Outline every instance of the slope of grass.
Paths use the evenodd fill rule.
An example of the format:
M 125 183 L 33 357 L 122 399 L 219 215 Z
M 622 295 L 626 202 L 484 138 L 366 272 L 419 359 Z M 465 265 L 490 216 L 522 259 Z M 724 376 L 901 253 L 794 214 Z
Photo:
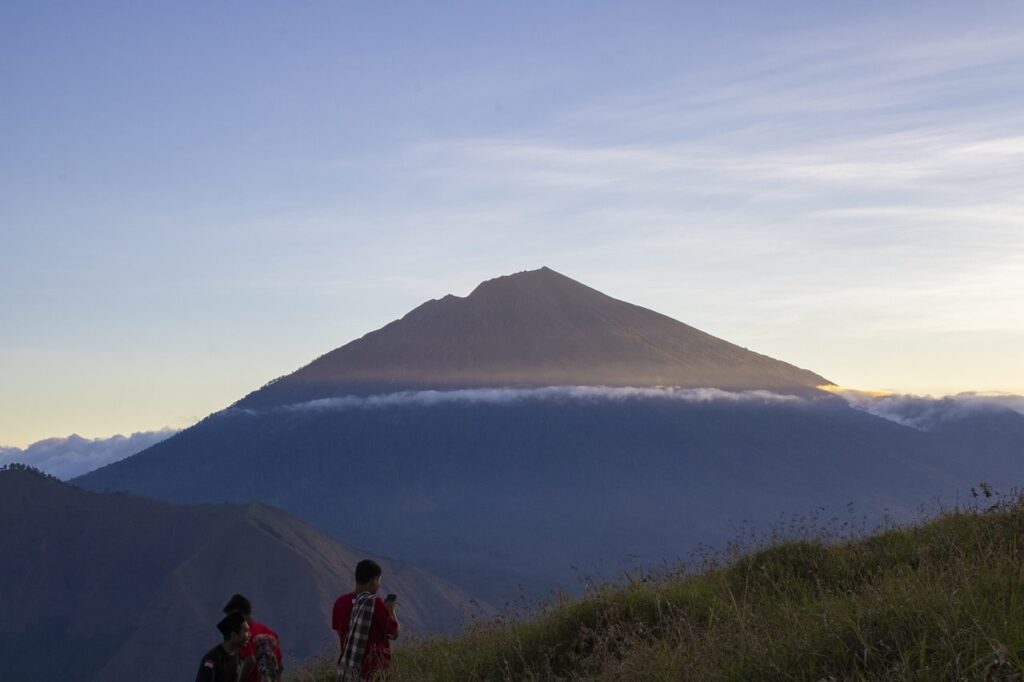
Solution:
M 528 680 L 1024 680 L 1024 503 L 1018 500 L 988 509 L 952 512 L 923 525 L 891 529 L 863 539 L 834 543 L 811 539 L 781 543 L 691 575 L 671 575 L 591 590 L 585 597 L 552 604 L 530 621 L 477 624 L 456 637 L 425 641 L 398 648 L 392 681 Z M 333 679 L 326 664 L 299 672 L 294 681 L 327 682 Z

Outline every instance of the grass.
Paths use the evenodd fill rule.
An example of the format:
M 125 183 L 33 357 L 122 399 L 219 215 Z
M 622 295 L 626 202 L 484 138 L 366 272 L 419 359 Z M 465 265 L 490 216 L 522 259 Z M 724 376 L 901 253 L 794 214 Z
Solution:
M 1024 498 L 1018 497 L 988 507 L 951 511 L 925 524 L 885 529 L 870 536 L 838 542 L 812 537 L 776 544 L 728 559 L 706 559 L 699 574 L 685 569 L 592 589 L 580 599 L 556 599 L 531 620 L 502 619 L 473 625 L 457 636 L 407 643 L 397 649 L 390 681 L 537 680 L 764 680 L 944 680 L 1024 681 Z M 333 679 L 328 663 L 308 667 L 291 678 L 296 682 L 328 682 Z

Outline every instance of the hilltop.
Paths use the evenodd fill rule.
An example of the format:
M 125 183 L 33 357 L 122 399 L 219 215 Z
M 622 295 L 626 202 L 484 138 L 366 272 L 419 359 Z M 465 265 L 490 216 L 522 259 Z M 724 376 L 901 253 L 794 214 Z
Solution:
M 853 680 L 1020 680 L 1024 674 L 1024 568 L 1024 503 L 1019 499 L 987 509 L 952 512 L 923 525 L 889 529 L 868 537 L 835 543 L 818 536 L 776 544 L 723 563 L 707 562 L 699 575 L 682 571 L 592 590 L 586 597 L 549 606 L 540 617 L 524 622 L 482 624 L 458 637 L 420 643 L 399 651 L 391 682 L 457 682 L 465 680 L 720 680 L 724 681 Z M 296 682 L 328 682 L 332 677 L 322 669 L 309 668 L 291 678 Z

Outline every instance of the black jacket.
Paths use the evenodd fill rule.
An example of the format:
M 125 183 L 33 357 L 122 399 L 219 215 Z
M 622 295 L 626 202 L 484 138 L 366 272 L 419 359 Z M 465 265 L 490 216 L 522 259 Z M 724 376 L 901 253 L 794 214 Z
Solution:
M 237 654 L 228 652 L 219 644 L 202 657 L 196 678 L 196 682 L 237 682 L 239 661 Z

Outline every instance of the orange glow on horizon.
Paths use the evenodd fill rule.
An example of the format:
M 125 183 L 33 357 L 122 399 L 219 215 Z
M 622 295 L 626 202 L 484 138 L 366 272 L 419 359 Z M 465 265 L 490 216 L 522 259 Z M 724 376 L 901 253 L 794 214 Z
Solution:
M 898 394 L 890 390 L 855 389 L 843 387 L 836 385 L 822 385 L 817 387 L 818 389 L 838 395 L 851 395 L 863 398 L 879 398 Z

